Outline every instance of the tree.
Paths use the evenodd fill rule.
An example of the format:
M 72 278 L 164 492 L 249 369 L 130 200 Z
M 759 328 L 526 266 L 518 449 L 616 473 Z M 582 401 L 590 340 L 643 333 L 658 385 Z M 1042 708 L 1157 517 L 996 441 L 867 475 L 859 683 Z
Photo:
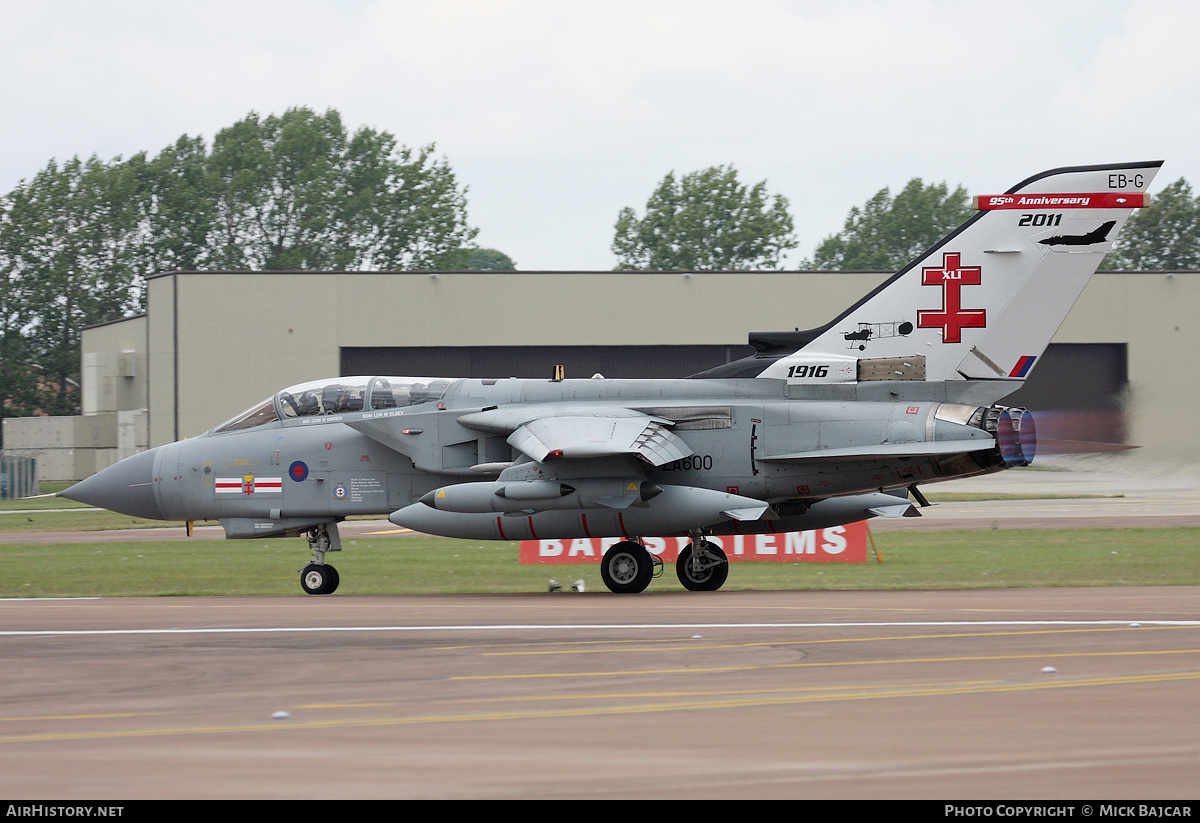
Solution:
M 391 134 L 364 128 L 348 136 L 337 112 L 295 108 L 278 117 L 251 115 L 217 134 L 210 153 L 202 137 L 183 136 L 152 159 L 144 151 L 127 159 L 54 162 L 0 200 L 0 416 L 32 413 L 71 414 L 77 411 L 81 327 L 120 318 L 143 308 L 145 277 L 172 269 L 429 269 L 470 244 L 477 232 L 466 223 L 465 196 L 446 160 L 433 157 L 433 145 L 414 150 L 399 145 Z
M 444 256 L 439 262 L 439 269 L 449 271 L 515 271 L 515 263 L 509 256 L 499 250 L 487 248 L 470 247 L 458 249 Z
M 136 214 L 137 180 L 119 164 L 108 166 L 94 157 L 86 161 L 75 158 L 59 166 L 54 160 L 28 183 L 23 182 L 4 199 L 5 220 L 0 227 L 0 270 L 10 290 L 9 311 L 4 335 L 19 335 L 23 341 L 8 340 L 26 359 L 10 373 L 27 381 L 11 396 L 53 415 L 76 412 L 81 327 L 121 317 L 136 305 Z M 11 305 L 18 298 L 23 306 Z
M 972 212 L 966 190 L 959 186 L 951 193 L 945 183 L 924 185 L 918 177 L 909 182 L 894 199 L 887 188 L 882 189 L 861 207 L 851 208 L 842 231 L 827 238 L 818 245 L 812 260 L 802 262 L 801 267 L 822 270 L 881 270 L 896 269 L 908 263 L 968 218 Z
M 781 195 L 767 196 L 765 180 L 749 188 L 739 182 L 736 170 L 730 166 L 718 166 L 687 174 L 677 181 L 673 172 L 668 174 L 648 200 L 644 217 L 639 218 L 631 207 L 622 209 L 618 217 L 612 249 L 618 258 L 617 270 L 728 270 L 778 268 L 783 254 L 797 246 L 787 200 Z
M 446 161 L 433 159 L 433 145 L 418 150 L 397 146 L 393 135 L 364 128 L 349 137 L 336 110 L 319 115 L 303 107 L 261 120 L 255 113 L 216 134 L 208 164 L 216 193 L 215 212 L 208 237 L 207 264 L 218 268 L 283 270 L 432 269 L 440 257 L 468 243 L 478 232 L 466 224 L 465 190 L 460 190 Z
M 1183 177 L 1153 197 L 1149 206 L 1135 211 L 1119 234 L 1113 250 L 1106 258 L 1103 268 L 1149 271 L 1200 269 L 1200 197 L 1195 197 L 1190 186 Z
M 149 161 L 144 152 L 133 156 L 125 164 L 138 181 L 139 255 L 139 273 L 143 278 L 157 273 L 179 269 L 192 270 L 203 268 L 211 257 L 209 246 L 218 195 L 217 181 L 208 169 L 208 151 L 203 137 L 184 135 Z
M 20 416 L 31 412 L 36 406 L 37 380 L 31 365 L 33 358 L 28 349 L 28 339 L 24 333 L 31 321 L 33 306 L 29 292 L 29 285 L 18 268 L 11 264 L 12 252 L 19 247 L 19 241 L 13 228 L 6 201 L 0 201 L 0 399 L 0 417 Z

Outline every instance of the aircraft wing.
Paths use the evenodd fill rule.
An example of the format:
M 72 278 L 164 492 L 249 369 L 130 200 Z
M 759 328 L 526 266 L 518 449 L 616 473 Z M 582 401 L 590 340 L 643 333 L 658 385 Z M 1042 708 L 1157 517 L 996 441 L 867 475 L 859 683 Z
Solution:
M 641 457 L 652 465 L 659 466 L 693 455 L 693 451 L 684 441 L 668 429 L 669 421 L 622 407 L 595 408 L 575 407 L 539 409 L 533 407 L 519 410 L 497 409 L 461 416 L 458 422 L 466 427 L 497 433 L 509 432 L 508 443 L 537 462 L 556 458 L 581 459 L 627 455 Z
M 549 458 L 592 458 L 625 455 L 639 456 L 655 467 L 690 456 L 693 452 L 687 444 L 667 429 L 663 422 L 647 416 L 619 418 L 599 417 L 547 417 L 531 421 L 518 427 L 508 438 L 509 444 L 540 463 Z

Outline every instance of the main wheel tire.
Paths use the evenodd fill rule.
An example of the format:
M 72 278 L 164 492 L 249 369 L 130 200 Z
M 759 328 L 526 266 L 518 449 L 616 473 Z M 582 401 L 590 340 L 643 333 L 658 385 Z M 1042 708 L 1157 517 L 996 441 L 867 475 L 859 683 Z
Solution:
M 649 552 L 639 544 L 631 542 L 624 542 L 613 545 L 604 555 L 601 565 L 601 574 L 603 582 L 610 591 L 625 594 L 640 593 L 648 587 L 654 574 L 653 560 Z
M 325 567 L 330 577 L 330 581 L 325 592 L 327 594 L 333 594 L 337 589 L 340 582 L 340 577 L 336 569 L 326 563 Z
M 728 578 L 728 564 L 725 553 L 718 547 L 710 543 L 707 550 L 719 559 L 720 563 L 698 573 L 691 568 L 691 561 L 693 554 L 693 548 L 690 544 L 679 554 L 676 565 L 677 576 L 683 586 L 690 591 L 715 591 L 721 588 Z
M 327 594 L 331 592 L 331 583 L 336 587 L 335 579 L 336 571 L 330 574 L 332 567 L 315 564 L 308 564 L 301 573 L 301 585 L 305 592 L 311 595 Z

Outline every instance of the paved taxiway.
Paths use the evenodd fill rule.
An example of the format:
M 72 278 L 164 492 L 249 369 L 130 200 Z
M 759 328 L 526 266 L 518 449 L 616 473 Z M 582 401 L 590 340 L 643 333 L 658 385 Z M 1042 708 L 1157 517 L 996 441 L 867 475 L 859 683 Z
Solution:
M 1060 457 L 1037 461 L 1048 470 L 1017 470 L 925 486 L 924 492 L 935 495 L 942 492 L 988 495 L 1021 495 L 1030 499 L 999 499 L 939 504 L 922 510 L 922 517 L 887 521 L 871 520 L 872 528 L 898 530 L 960 528 L 1111 528 L 1200 526 L 1200 473 L 1195 466 L 1167 466 L 1125 455 L 1114 457 Z
M 929 592 L 653 593 L 627 598 L 602 593 L 489 596 L 371 596 L 0 601 L 0 794 L 43 799 L 181 797 L 778 797 L 1194 799 L 1200 766 L 1200 588 L 1108 588 Z M 1089 498 L 942 504 L 920 518 L 873 522 L 873 528 L 979 528 L 1197 524 L 1200 508 L 1196 474 L 1013 472 L 931 488 L 938 491 L 1097 495 Z M 172 530 L 124 533 L 159 540 Z M 90 533 L 75 539 L 110 539 L 118 535 Z
M 0 795 L 38 798 L 260 797 L 645 797 L 1195 798 L 1200 764 L 1200 588 L 1111 588 L 924 592 L 657 593 L 623 598 L 604 593 L 539 595 L 192 598 L 0 601 Z

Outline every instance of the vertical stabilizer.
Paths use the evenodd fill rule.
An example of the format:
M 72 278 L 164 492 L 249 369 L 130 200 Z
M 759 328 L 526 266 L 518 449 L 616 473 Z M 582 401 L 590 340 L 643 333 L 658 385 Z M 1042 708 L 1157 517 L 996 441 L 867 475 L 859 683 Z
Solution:
M 975 197 L 977 214 L 830 324 L 816 331 L 810 343 L 770 364 L 759 376 L 809 383 L 840 382 L 859 379 L 866 361 L 888 364 L 890 357 L 914 367 L 908 379 L 943 380 L 966 379 L 1025 380 L 1134 210 L 1149 202 L 1145 193 L 1162 162 L 1060 168 L 1031 177 L 1004 194 Z

